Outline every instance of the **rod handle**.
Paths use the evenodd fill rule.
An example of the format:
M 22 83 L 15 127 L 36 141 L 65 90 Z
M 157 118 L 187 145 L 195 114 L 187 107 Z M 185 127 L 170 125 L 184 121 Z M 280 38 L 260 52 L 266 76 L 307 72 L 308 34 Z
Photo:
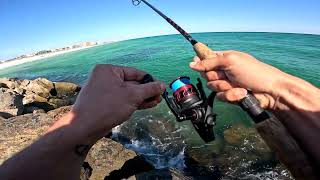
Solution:
M 262 108 L 261 109 L 260 103 L 253 95 L 251 92 L 249 92 L 246 97 L 241 100 L 239 104 L 242 109 L 246 112 L 247 112 L 250 117 L 252 118 L 255 123 L 259 123 L 263 121 L 268 119 L 269 118 L 269 114 Z
M 216 56 L 213 50 L 211 49 L 206 45 L 200 42 L 199 42 L 197 43 L 193 46 L 193 47 L 195 51 L 196 52 L 198 57 L 202 60 L 216 57 Z

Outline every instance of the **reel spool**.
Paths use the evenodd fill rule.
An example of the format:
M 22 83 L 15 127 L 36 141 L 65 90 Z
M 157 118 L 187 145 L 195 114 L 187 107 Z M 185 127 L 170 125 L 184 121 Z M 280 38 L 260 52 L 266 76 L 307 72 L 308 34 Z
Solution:
M 185 77 L 180 77 L 178 78 L 170 84 L 170 87 L 173 92 L 173 96 L 177 104 L 183 109 L 187 109 L 191 107 L 195 104 L 199 104 L 201 102 L 196 88 L 195 86 L 191 84 L 190 79 L 189 77 L 183 76 Z

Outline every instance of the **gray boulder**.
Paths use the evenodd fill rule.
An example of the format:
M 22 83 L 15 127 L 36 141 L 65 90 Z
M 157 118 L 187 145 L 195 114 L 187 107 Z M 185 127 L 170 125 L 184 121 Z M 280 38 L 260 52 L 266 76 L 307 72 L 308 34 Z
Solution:
M 24 109 L 23 114 L 27 114 L 31 113 L 36 114 L 41 113 L 45 113 L 45 110 L 42 109 L 38 107 L 32 106 L 28 106 L 30 105 L 24 107 Z
M 224 138 L 227 143 L 234 146 L 241 146 L 245 148 L 249 151 L 253 151 L 257 153 L 263 154 L 264 153 L 271 153 L 270 149 L 254 128 L 250 128 L 239 125 L 234 125 L 233 127 L 229 128 L 224 131 Z
M 69 111 L 71 107 L 66 107 L 57 109 L 48 113 L 30 114 L 23 115 L 9 118 L 4 120 L 5 121 L 0 122 L 0 135 L 1 139 L 0 148 L 0 165 L 6 160 L 32 143 L 45 133 L 48 128 L 58 119 L 64 115 L 65 113 Z
M 55 108 L 59 108 L 65 106 L 72 105 L 69 101 L 64 99 L 53 98 L 49 100 L 49 104 L 53 106 Z
M 18 87 L 14 89 L 14 92 L 18 93 L 16 94 L 25 95 L 23 94 L 27 91 L 26 90 L 20 87 Z
M 42 109 L 46 111 L 49 111 L 58 108 L 48 102 L 48 99 L 33 93 L 27 93 L 23 99 L 23 104 L 25 107 L 24 115 L 25 114 L 30 113 L 34 113 L 32 112 L 36 109 L 34 109 L 31 107 Z M 61 107 L 63 106 L 58 106 Z
M 31 94 L 33 93 L 38 95 L 44 98 L 49 98 L 51 96 L 51 92 L 54 88 L 53 83 L 50 81 L 44 78 L 39 78 L 29 82 L 31 83 L 29 83 L 26 87 L 26 94 Z
M 127 161 L 137 156 L 136 153 L 130 150 L 126 149 L 120 144 L 110 139 L 104 138 L 103 138 L 95 144 L 88 154 L 86 160 L 89 163 L 93 170 L 90 179 L 93 180 L 98 180 L 103 179 L 107 176 L 113 171 L 121 169 L 121 168 L 125 163 Z
M 7 118 L 14 116 L 21 115 L 23 112 L 24 107 L 23 106 L 22 100 L 22 96 L 19 95 L 11 92 L 6 92 L 0 91 L 0 116 Z
M 55 82 L 54 85 L 56 93 L 57 98 L 58 97 L 62 97 L 71 96 L 76 94 L 80 91 L 81 87 L 78 85 L 73 83 L 63 82 Z
M 24 89 L 27 89 L 25 88 L 29 85 L 31 81 L 29 80 L 20 80 L 20 87 Z
M 26 105 L 34 103 L 47 103 L 48 101 L 47 99 L 43 97 L 36 94 L 30 94 L 32 93 L 28 94 L 23 98 L 23 105 Z
M 0 87 L 8 88 L 10 89 L 14 89 L 18 87 L 19 87 L 20 84 L 19 83 L 16 78 L 0 78 Z
M 58 82 L 54 83 L 44 78 L 38 78 L 34 80 L 19 80 L 16 78 L 0 78 L 0 92 L 11 93 L 23 97 L 23 105 L 25 109 L 22 114 L 32 113 L 35 111 L 42 112 L 42 110 L 47 112 L 61 107 L 71 105 L 75 103 L 78 94 L 81 88 L 79 85 L 73 83 L 63 82 Z M 13 116 L 20 115 L 21 110 L 14 112 L 15 108 L 2 108 L 6 110 L 2 113 L 4 117 L 9 117 Z M 9 106 L 4 104 L 1 106 Z M 8 114 L 4 114 L 5 113 L 10 113 Z

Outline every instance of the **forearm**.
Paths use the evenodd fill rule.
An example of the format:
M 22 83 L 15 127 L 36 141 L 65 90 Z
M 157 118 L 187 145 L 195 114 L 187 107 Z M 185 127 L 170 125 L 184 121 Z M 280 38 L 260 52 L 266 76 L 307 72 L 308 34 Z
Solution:
M 318 138 L 320 137 L 320 90 L 307 82 L 298 78 L 288 75 L 286 79 L 279 84 L 279 93 L 277 97 L 276 104 L 273 112 L 282 122 L 297 141 L 301 147 L 309 156 L 313 160 L 319 165 L 320 163 L 320 146 Z
M 70 124 L 72 120 L 72 114 L 69 113 L 68 115 L 64 117 L 55 124 L 46 135 L 24 150 L 5 162 L 0 168 L 0 176 L 5 179 L 79 179 L 81 166 L 89 149 L 90 145 L 82 139 L 86 139 L 79 133 L 79 131 Z M 82 145 L 87 145 L 86 149 L 81 152 L 83 154 L 76 153 L 76 148 Z

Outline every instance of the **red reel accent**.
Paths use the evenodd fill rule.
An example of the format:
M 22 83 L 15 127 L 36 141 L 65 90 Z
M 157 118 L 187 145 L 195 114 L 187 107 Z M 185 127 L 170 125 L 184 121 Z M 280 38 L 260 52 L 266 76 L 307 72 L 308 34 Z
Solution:
M 179 102 L 180 102 L 191 96 L 193 96 L 197 95 L 197 92 L 193 86 L 189 84 L 190 85 L 187 85 L 183 86 L 176 91 L 173 95 L 176 101 Z

